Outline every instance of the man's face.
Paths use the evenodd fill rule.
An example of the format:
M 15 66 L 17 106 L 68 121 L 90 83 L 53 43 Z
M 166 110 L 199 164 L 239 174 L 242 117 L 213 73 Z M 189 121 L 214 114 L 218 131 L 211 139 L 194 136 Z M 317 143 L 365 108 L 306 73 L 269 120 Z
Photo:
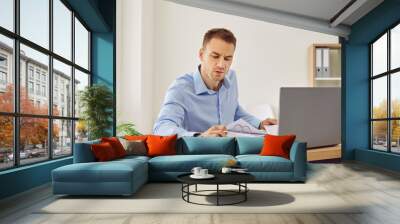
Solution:
M 209 79 L 213 81 L 218 82 L 223 80 L 225 75 L 228 71 L 232 63 L 234 53 L 235 49 L 234 45 L 232 43 L 228 43 L 221 39 L 217 38 L 212 38 L 206 45 L 206 46 L 200 49 L 199 55 L 201 62 L 201 69 Z

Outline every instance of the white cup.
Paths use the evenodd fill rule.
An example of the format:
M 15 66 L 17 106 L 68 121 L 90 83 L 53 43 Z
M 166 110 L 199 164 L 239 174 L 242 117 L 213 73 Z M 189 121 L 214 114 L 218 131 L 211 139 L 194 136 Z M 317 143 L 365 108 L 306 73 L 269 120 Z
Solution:
M 222 168 L 221 172 L 224 173 L 229 173 L 233 170 L 231 168 L 227 167 L 222 167 Z
M 200 172 L 200 176 L 207 176 L 208 174 L 208 169 L 201 169 Z
M 202 167 L 196 167 L 192 168 L 191 172 L 195 175 L 199 176 L 200 175 L 201 175 L 200 171 L 202 170 Z

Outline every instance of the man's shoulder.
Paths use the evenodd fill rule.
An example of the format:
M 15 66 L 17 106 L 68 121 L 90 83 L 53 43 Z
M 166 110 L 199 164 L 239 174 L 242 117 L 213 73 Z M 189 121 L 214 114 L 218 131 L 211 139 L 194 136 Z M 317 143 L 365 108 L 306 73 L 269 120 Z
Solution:
M 191 73 L 187 73 L 182 75 L 181 75 L 177 77 L 173 83 L 171 84 L 170 89 L 172 88 L 176 88 L 181 90 L 186 89 L 192 89 L 194 85 L 193 76 L 193 74 Z

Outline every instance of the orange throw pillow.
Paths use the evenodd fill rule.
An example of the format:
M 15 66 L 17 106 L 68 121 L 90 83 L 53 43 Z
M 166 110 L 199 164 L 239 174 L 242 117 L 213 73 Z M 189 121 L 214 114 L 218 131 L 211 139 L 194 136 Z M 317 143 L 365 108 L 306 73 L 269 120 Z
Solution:
M 113 148 L 111 144 L 107 142 L 102 142 L 104 143 L 94 144 L 91 145 L 91 149 L 97 161 L 103 162 L 104 161 L 109 161 L 117 158 L 117 157 Z
M 118 138 L 114 137 L 103 137 L 101 140 L 101 142 L 109 142 L 112 147 L 114 151 L 117 158 L 125 157 L 126 155 L 126 151 L 121 143 Z
M 296 137 L 296 135 L 277 136 L 273 135 L 267 135 L 269 134 L 265 135 L 264 140 L 263 147 L 260 153 L 260 155 L 265 156 L 278 156 L 283 157 L 289 159 L 290 157 L 290 149 Z
M 132 141 L 136 141 L 138 140 L 143 141 L 145 142 L 149 135 L 142 135 L 138 136 L 132 135 L 126 135 L 123 137 L 127 140 Z
M 149 135 L 146 141 L 148 149 L 148 156 L 155 157 L 153 156 L 170 155 L 175 155 L 176 153 L 176 147 L 177 135 L 167 136 L 166 136 Z

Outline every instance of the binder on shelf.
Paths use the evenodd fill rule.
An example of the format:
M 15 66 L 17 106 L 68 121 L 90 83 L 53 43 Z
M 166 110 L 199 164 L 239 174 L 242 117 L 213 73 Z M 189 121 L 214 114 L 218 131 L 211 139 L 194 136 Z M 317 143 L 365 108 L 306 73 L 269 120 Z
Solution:
M 315 65 L 316 67 L 316 77 L 323 77 L 322 70 L 323 69 L 322 66 L 322 48 L 317 48 L 315 49 L 316 51 L 316 59 L 315 57 L 316 61 Z
M 328 48 L 323 48 L 322 59 L 322 63 L 323 71 L 322 73 L 323 77 L 330 77 L 330 49 Z

